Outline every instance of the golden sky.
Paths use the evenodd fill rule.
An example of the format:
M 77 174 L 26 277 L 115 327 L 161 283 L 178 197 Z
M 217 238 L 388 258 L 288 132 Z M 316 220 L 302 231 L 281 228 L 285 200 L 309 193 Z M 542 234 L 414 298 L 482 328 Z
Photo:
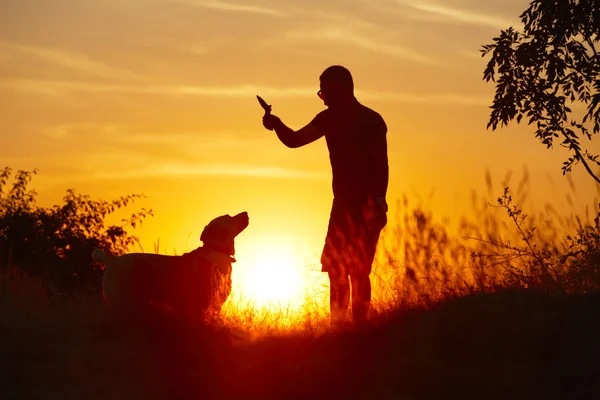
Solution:
M 391 205 L 405 192 L 426 199 L 434 188 L 435 194 L 428 204 L 439 215 L 459 215 L 469 209 L 469 190 L 484 188 L 484 169 L 490 167 L 499 196 L 501 179 L 509 169 L 519 173 L 526 164 L 531 174 L 533 201 L 562 203 L 569 188 L 559 168 L 568 155 L 563 149 L 548 150 L 533 137 L 533 129 L 523 126 L 485 131 L 494 87 L 481 81 L 485 60 L 480 59 L 479 48 L 513 23 L 529 2 L 522 0 L 276 0 L 19 0 L 0 3 L 0 165 L 20 169 L 41 169 L 34 182 L 42 205 L 57 204 L 68 187 L 104 200 L 128 193 L 144 193 L 149 197 L 139 205 L 153 208 L 156 215 L 137 231 L 147 252 L 159 238 L 161 252 L 186 251 L 198 246 L 200 232 L 209 220 L 221 214 L 249 211 L 252 225 L 239 238 L 238 253 L 241 259 L 259 242 L 268 247 L 297 246 L 302 254 L 317 255 L 324 238 L 331 199 L 330 167 L 324 139 L 301 149 L 287 149 L 261 123 L 262 112 L 254 95 L 262 95 L 273 107 L 273 112 L 294 128 L 300 128 L 325 107 L 316 95 L 319 75 L 328 65 L 343 64 L 353 72 L 358 100 L 382 114 L 388 125 L 390 180 L 388 199 Z M 579 166 L 573 174 L 581 204 L 589 204 L 597 190 Z

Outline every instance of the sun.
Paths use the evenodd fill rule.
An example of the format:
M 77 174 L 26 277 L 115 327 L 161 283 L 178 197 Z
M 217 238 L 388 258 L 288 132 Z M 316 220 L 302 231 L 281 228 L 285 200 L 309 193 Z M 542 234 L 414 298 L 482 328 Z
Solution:
M 243 259 L 239 259 L 234 268 L 232 278 L 234 286 L 238 291 L 238 298 L 259 307 L 297 309 L 301 307 L 305 299 L 307 287 L 307 274 L 306 267 L 302 261 L 302 256 L 297 248 L 289 238 L 279 237 L 264 237 L 255 239 L 243 249 Z

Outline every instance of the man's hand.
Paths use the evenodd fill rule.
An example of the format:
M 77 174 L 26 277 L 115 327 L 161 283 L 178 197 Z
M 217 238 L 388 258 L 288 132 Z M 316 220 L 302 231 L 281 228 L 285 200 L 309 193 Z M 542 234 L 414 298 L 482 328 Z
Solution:
M 274 130 L 276 126 L 282 123 L 279 117 L 276 116 L 272 114 L 265 114 L 262 119 L 264 127 L 269 130 Z
M 381 230 L 386 226 L 387 222 L 387 215 L 388 207 L 385 198 L 381 197 L 369 202 L 364 208 L 363 211 L 368 228 L 374 230 Z

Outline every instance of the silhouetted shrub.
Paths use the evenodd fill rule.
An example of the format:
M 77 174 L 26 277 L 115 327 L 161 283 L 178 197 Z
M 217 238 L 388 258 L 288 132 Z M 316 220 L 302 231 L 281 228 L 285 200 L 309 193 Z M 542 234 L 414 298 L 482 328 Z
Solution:
M 518 205 L 514 204 L 509 188 L 506 187 L 502 196 L 497 199 L 498 206 L 504 209 L 516 228 L 520 244 L 507 241 L 498 236 L 489 238 L 486 242 L 497 250 L 486 253 L 473 253 L 474 258 L 490 257 L 499 262 L 502 267 L 502 287 L 522 287 L 557 293 L 584 294 L 600 291 L 600 210 L 593 221 L 582 222 L 580 218 L 576 218 L 577 224 L 575 237 L 568 236 L 562 241 L 552 240 L 536 234 L 538 230 L 534 223 L 526 223 L 527 217 Z
M 136 194 L 127 195 L 112 201 L 92 200 L 90 196 L 76 193 L 73 189 L 68 189 L 63 199 L 63 204 L 45 208 L 36 205 L 37 192 L 28 188 L 33 176 L 37 171 L 19 171 L 14 175 L 12 186 L 8 183 L 12 170 L 6 166 L 0 173 L 0 264 L 10 268 L 17 267 L 30 275 L 39 277 L 62 292 L 71 292 L 76 289 L 99 291 L 102 270 L 94 263 L 90 255 L 94 248 L 100 248 L 115 254 L 123 254 L 137 239 L 126 231 L 127 227 L 136 228 L 147 215 L 152 215 L 152 211 L 144 209 L 131 215 L 130 219 L 122 219 L 122 225 L 105 225 L 105 218 L 116 210 L 126 206 L 144 196 Z
M 543 211 L 526 215 L 522 208 L 529 193 L 529 174 L 525 168 L 523 179 L 514 185 L 510 182 L 511 170 L 501 183 L 504 190 L 500 196 L 494 195 L 498 189 L 493 185 L 490 172 L 486 171 L 487 195 L 481 195 L 473 190 L 469 214 L 462 217 L 455 233 L 446 219 L 438 220 L 426 207 L 410 205 L 406 195 L 398 203 L 399 213 L 393 227 L 384 234 L 385 248 L 372 273 L 374 300 L 390 301 L 394 307 L 408 307 L 416 305 L 430 306 L 447 299 L 477 292 L 492 292 L 507 288 L 528 288 L 556 294 L 587 294 L 600 292 L 600 205 L 594 207 L 584 217 L 564 210 L 557 211 L 552 205 L 546 204 Z

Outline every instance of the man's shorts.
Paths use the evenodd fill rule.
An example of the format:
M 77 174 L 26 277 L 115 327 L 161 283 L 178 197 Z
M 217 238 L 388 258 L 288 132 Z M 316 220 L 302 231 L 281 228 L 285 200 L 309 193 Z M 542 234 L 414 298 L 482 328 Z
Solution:
M 326 272 L 344 275 L 359 273 L 370 274 L 380 233 L 386 223 L 376 225 L 367 221 L 364 205 L 350 206 L 334 202 L 331 210 L 327 234 L 321 258 L 322 272 Z

